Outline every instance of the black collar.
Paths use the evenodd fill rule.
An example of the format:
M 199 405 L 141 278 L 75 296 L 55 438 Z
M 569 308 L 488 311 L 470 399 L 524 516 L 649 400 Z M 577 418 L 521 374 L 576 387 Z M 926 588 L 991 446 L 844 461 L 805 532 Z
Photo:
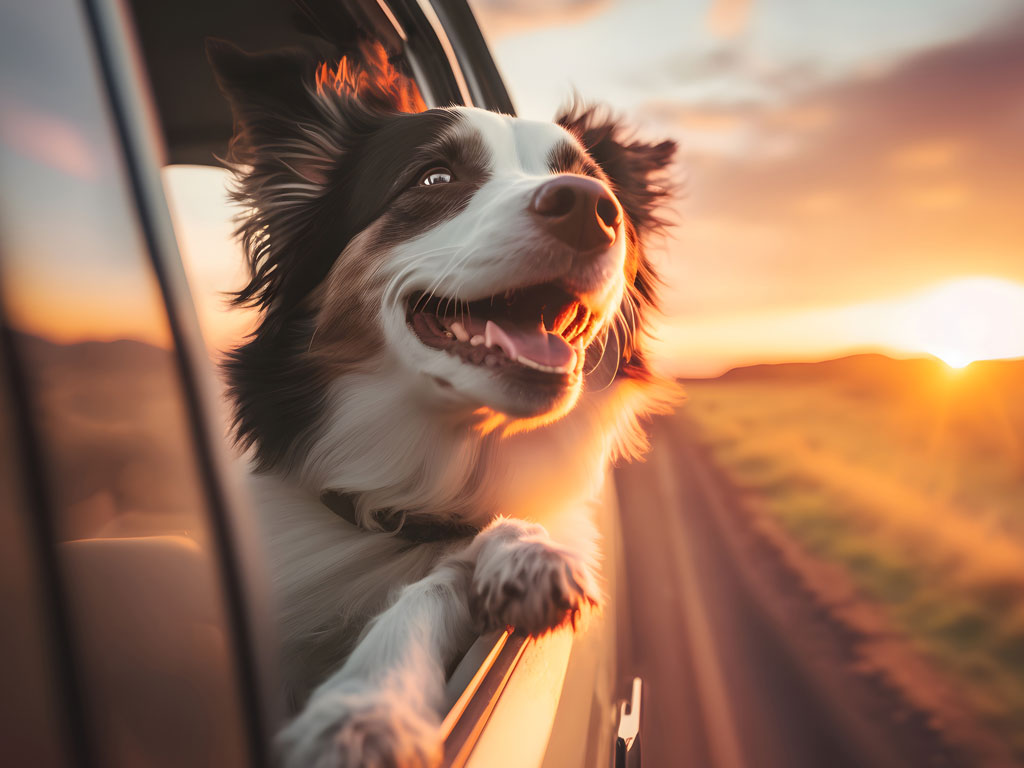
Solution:
M 464 522 L 432 518 L 414 517 L 403 511 L 387 510 L 380 510 L 374 513 L 374 518 L 381 526 L 381 530 L 365 528 L 357 522 L 355 506 L 350 495 L 340 491 L 327 490 L 321 493 L 320 500 L 328 509 L 350 524 L 368 532 L 385 533 L 416 543 L 436 542 L 471 537 L 481 529 Z

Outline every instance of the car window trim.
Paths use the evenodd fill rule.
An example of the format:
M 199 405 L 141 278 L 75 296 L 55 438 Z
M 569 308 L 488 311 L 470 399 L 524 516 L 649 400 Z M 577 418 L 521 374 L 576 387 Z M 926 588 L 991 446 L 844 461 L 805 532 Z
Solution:
M 429 0 L 444 32 L 455 54 L 456 62 L 467 84 L 474 105 L 508 115 L 515 116 L 516 110 L 479 25 L 467 0 Z
M 477 663 L 475 671 L 461 691 L 442 722 L 441 733 L 444 740 L 443 759 L 440 768 L 462 768 L 466 763 L 499 699 L 531 640 L 527 635 L 515 632 L 510 628 L 499 633 L 481 636 L 467 652 L 453 674 L 451 679 L 458 677 L 466 662 Z M 475 661 L 483 655 L 482 662 Z
M 404 43 L 403 52 L 413 71 L 413 75 L 427 104 L 434 107 L 473 104 L 470 93 L 454 51 L 434 10 L 426 0 L 377 0 L 383 12 L 397 27 Z

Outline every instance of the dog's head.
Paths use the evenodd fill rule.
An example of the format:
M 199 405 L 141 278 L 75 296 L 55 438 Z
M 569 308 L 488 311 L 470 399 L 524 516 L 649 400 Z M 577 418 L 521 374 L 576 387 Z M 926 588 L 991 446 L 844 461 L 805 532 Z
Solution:
M 644 240 L 660 224 L 654 211 L 665 191 L 654 183 L 675 152 L 672 142 L 650 144 L 624 139 L 618 125 L 595 111 L 573 108 L 551 123 L 529 121 L 472 108 L 425 109 L 413 83 L 394 70 L 380 47 L 365 46 L 361 60 L 316 68 L 305 57 L 287 52 L 251 57 L 228 44 L 211 44 L 210 57 L 234 111 L 236 131 L 228 158 L 237 178 L 236 197 L 247 207 L 239 231 L 249 260 L 250 278 L 236 300 L 259 306 L 262 322 L 250 342 L 233 353 L 227 365 L 241 438 L 256 447 L 265 467 L 287 456 L 310 428 L 329 382 L 348 375 L 386 375 L 416 382 L 416 394 L 432 407 L 501 422 L 513 429 L 550 422 L 571 410 L 589 380 L 606 387 L 615 376 L 645 377 L 648 373 L 639 346 L 656 279 L 644 251 Z

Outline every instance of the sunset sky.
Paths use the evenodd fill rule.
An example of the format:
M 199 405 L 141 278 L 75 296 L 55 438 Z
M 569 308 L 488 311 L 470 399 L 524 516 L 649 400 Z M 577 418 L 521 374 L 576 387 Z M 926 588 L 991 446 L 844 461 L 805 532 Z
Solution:
M 473 3 L 521 115 L 548 119 L 575 89 L 587 99 L 609 103 L 647 137 L 673 136 L 684 148 L 674 176 L 686 192 L 675 213 L 680 225 L 662 250 L 667 317 L 660 331 L 659 353 L 671 372 L 711 376 L 735 364 L 788 359 L 820 359 L 871 348 L 898 354 L 933 353 L 956 365 L 977 357 L 1024 356 L 1024 12 L 1012 0 L 865 0 L 855 3 L 813 0 L 618 0 L 477 0 Z M 237 333 L 245 319 L 225 320 L 209 302 L 213 288 L 229 288 L 238 277 L 237 255 L 230 246 L 218 170 L 171 169 L 166 176 L 185 251 L 215 345 Z
M 939 284 L 964 276 L 997 276 L 1024 284 L 1024 16 L 1018 3 L 968 0 L 861 0 L 725 0 L 718 3 L 666 0 L 572 2 L 480 0 L 474 3 L 521 114 L 548 118 L 572 90 L 612 105 L 647 136 L 673 135 L 684 148 L 678 176 L 687 188 L 666 263 L 668 321 L 662 333 L 665 349 L 680 371 L 701 371 L 741 361 L 826 355 L 876 345 L 914 353 L 912 325 L 922 319 L 899 304 Z M 973 326 L 992 324 L 969 316 L 990 310 L 1017 327 L 998 331 L 1015 337 L 1017 354 L 1024 354 L 1024 322 L 1009 310 L 1005 284 L 994 301 L 947 308 Z M 1024 288 L 1015 303 L 1024 305 Z

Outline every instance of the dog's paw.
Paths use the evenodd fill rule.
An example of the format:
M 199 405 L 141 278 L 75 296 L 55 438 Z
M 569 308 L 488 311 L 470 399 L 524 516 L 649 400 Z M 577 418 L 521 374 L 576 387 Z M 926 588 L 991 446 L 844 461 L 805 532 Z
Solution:
M 416 710 L 399 694 L 385 691 L 339 690 L 322 692 L 314 697 L 299 716 L 278 735 L 277 744 L 280 765 L 284 768 L 434 768 L 441 761 L 442 749 L 438 723 L 433 715 Z
M 479 627 L 484 630 L 499 629 L 510 625 L 531 635 L 538 635 L 569 623 L 575 624 L 582 614 L 597 605 L 598 591 L 589 567 L 579 556 L 545 538 L 530 536 L 526 538 L 502 541 L 498 552 L 484 562 L 480 562 L 474 575 L 470 610 Z

